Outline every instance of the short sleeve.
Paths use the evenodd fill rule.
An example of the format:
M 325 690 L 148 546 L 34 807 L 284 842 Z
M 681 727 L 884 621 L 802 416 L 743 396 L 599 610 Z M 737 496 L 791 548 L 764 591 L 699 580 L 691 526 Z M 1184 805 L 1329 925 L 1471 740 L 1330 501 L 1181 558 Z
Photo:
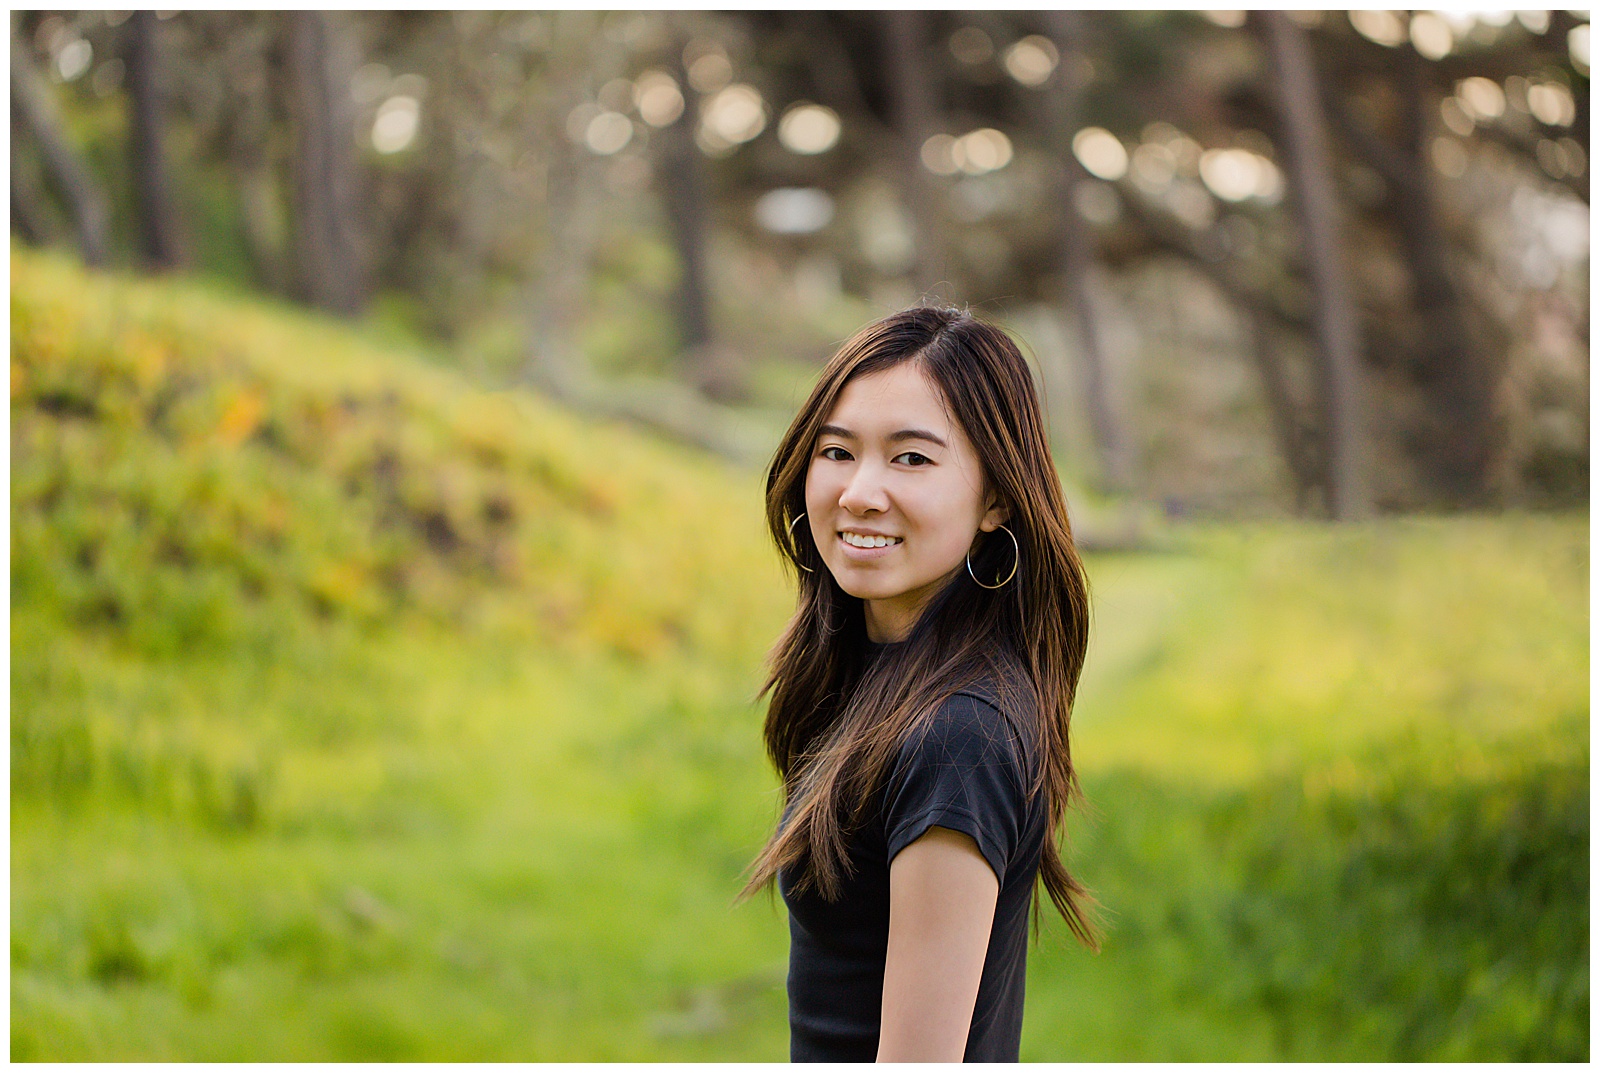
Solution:
M 969 834 L 1003 885 L 1008 865 L 1018 849 L 1024 821 L 1024 778 L 1017 745 L 1007 720 L 997 708 L 971 695 L 956 694 L 943 703 L 927 725 L 902 745 L 884 789 L 884 825 L 889 861 L 934 825 Z

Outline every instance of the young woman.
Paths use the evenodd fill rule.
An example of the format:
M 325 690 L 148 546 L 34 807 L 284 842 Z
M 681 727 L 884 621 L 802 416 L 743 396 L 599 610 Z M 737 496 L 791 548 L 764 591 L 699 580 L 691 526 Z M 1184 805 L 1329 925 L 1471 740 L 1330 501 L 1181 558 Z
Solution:
M 1064 807 L 1078 792 L 1068 744 L 1069 718 L 1087 640 L 1088 596 L 1028 367 L 1011 339 L 961 310 L 915 307 L 860 330 L 832 359 L 777 450 L 767 481 L 767 517 L 772 536 L 799 571 L 798 609 L 771 657 L 765 742 L 784 785 L 785 806 L 776 830 L 755 862 L 747 893 L 776 880 L 789 910 L 791 1059 L 797 1060 L 1017 1061 L 1020 1038 L 1029 911 L 1038 919 L 1038 881 L 1081 941 L 1095 946 L 1088 894 L 1064 869 L 1057 847 Z

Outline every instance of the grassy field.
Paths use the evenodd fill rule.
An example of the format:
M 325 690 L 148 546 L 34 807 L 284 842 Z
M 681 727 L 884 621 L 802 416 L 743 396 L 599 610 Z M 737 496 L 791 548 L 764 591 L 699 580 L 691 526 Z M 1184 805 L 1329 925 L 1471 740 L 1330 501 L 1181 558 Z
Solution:
M 191 284 L 87 277 L 60 261 L 12 254 L 11 1055 L 14 1060 L 483 1059 L 783 1060 L 787 1056 L 782 905 L 732 899 L 778 803 L 759 745 L 759 664 L 789 611 L 789 589 L 761 532 L 759 479 L 514 393 L 493 394 L 301 314 L 231 299 Z M 1024 1059 L 1588 1058 L 1588 519 L 1521 516 L 1182 529 L 1158 552 L 1091 557 L 1097 619 L 1075 740 L 1094 813 L 1071 824 L 1072 866 L 1101 896 L 1108 926 L 1104 952 L 1089 956 L 1051 922 L 1031 953 Z

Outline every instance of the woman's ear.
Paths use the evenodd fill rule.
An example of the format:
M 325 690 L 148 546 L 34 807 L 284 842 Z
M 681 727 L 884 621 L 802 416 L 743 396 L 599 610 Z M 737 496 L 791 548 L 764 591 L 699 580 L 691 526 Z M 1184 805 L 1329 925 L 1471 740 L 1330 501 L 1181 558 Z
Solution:
M 981 532 L 992 532 L 1009 520 L 1011 511 L 999 501 L 998 497 L 991 495 L 988 507 L 979 527 Z

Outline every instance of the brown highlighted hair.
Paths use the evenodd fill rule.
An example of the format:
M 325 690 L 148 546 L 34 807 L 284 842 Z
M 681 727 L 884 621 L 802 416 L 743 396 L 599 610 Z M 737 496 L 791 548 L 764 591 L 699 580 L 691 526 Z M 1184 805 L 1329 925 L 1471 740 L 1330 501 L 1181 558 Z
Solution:
M 1098 948 L 1090 895 L 1065 869 L 1058 846 L 1065 808 L 1081 796 L 1069 745 L 1069 723 L 1088 638 L 1088 581 L 1074 545 L 1060 481 L 1051 458 L 1030 369 L 1007 334 L 957 309 L 918 307 L 895 314 L 859 330 L 833 357 L 782 440 L 769 469 L 766 487 L 766 522 L 780 550 L 799 570 L 797 610 L 770 657 L 764 737 L 768 753 L 783 780 L 785 815 L 754 862 L 745 896 L 770 884 L 781 870 L 829 900 L 838 898 L 848 861 L 845 842 L 852 827 L 864 821 L 902 743 L 924 726 L 944 699 L 984 678 L 999 692 L 1000 707 L 1022 742 L 1034 779 L 1028 793 L 1046 795 L 1048 828 L 1039 874 L 1045 890 L 1080 942 Z M 910 360 L 934 382 L 976 451 L 987 488 L 1005 509 L 1021 555 L 1015 577 L 998 591 L 980 588 L 963 568 L 931 599 L 905 639 L 868 667 L 862 601 L 844 592 L 830 574 L 804 525 L 790 526 L 805 510 L 805 482 L 819 432 L 847 382 Z M 1012 568 L 1012 540 L 998 532 L 985 535 L 971 565 L 978 578 L 1002 578 Z M 1034 919 L 1038 926 L 1040 898 L 1035 890 Z

